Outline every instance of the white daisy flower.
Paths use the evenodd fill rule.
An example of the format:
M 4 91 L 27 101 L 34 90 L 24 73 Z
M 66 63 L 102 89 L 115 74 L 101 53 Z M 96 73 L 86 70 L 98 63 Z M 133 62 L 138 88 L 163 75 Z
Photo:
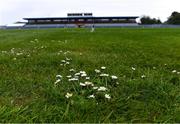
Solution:
M 178 70 L 173 70 L 172 73 L 176 73 L 177 71 Z
M 85 73 L 81 74 L 81 77 L 86 77 L 87 75 L 88 74 Z
M 62 75 L 56 75 L 56 78 L 62 78 Z
M 105 98 L 107 99 L 111 99 L 111 96 L 109 94 L 105 94 Z
M 65 77 L 70 78 L 73 76 L 69 75 Z
M 103 66 L 102 65 L 101 69 L 104 70 L 107 68 Z
M 90 77 L 86 77 L 86 80 L 90 80 Z
M 97 73 L 100 73 L 101 71 L 97 69 L 95 69 L 96 74 Z
M 67 65 L 71 64 L 69 63 L 71 62 L 66 62 Z
M 78 73 L 82 74 L 86 74 L 86 72 L 85 71 L 81 71 Z
M 68 70 L 71 72 L 75 72 L 75 70 L 73 69 Z
M 73 96 L 73 94 L 71 93 L 67 93 L 65 96 L 67 99 Z
M 71 82 L 72 81 L 78 81 L 78 79 L 76 78 L 70 78 L 72 79 L 67 80 Z
M 114 80 L 118 79 L 118 77 L 113 75 L 110 77 Z
M 66 61 L 70 61 L 71 59 L 70 58 L 66 58 Z
M 180 73 L 180 72 L 177 72 L 178 76 Z
M 100 87 L 99 86 L 98 91 L 106 91 L 108 89 L 105 87 Z
M 94 90 L 97 90 L 99 88 L 97 87 L 93 87 Z
M 134 67 L 130 68 L 134 71 L 137 69 Z
M 65 60 L 61 60 L 62 64 L 63 63 L 67 62 Z
M 95 85 L 91 82 L 87 82 L 89 81 L 85 82 L 85 85 L 88 86 L 93 86 Z
M 61 79 L 59 79 L 55 81 L 54 84 L 55 85 L 57 85 L 60 81 L 61 83 Z
M 3 54 L 7 53 L 7 51 L 2 51 Z
M 110 75 L 108 74 L 100 74 L 100 77 L 108 77 Z
M 142 75 L 141 78 L 146 78 L 146 76 L 144 75 Z
M 84 86 L 83 87 L 87 85 L 83 83 L 80 83 L 80 86 Z
M 16 53 L 17 56 L 23 55 L 23 53 Z
M 80 76 L 80 73 L 75 73 L 75 76 Z
M 95 98 L 94 94 L 93 94 L 89 96 L 87 97 L 89 98 Z

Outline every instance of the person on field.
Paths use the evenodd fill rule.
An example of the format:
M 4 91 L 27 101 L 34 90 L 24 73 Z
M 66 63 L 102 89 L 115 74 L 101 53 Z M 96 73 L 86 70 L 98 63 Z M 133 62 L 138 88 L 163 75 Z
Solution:
M 95 26 L 93 25 L 91 29 L 91 32 L 94 32 L 95 30 Z

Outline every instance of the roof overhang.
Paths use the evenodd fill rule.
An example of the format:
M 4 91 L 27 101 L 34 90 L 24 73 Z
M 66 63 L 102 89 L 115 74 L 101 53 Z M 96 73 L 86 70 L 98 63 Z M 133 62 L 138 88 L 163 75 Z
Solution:
M 83 17 L 50 17 L 36 18 L 22 18 L 25 20 L 45 20 L 50 19 L 48 20 L 61 19 L 136 19 L 140 17 L 138 16 L 112 16 L 98 17 L 93 17 L 95 16 L 90 17 L 86 17 L 82 16 Z

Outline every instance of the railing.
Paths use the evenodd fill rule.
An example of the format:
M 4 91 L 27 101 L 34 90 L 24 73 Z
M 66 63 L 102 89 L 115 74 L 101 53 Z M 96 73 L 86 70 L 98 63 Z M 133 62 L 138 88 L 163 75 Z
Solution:
M 106 28 L 112 28 L 110 27 L 117 28 L 180 28 L 180 25 L 167 25 L 163 24 L 157 25 L 146 25 L 130 24 L 110 24 L 107 23 L 103 24 L 87 24 L 83 25 L 83 27 L 87 27 L 88 28 L 93 26 L 91 25 L 94 25 L 94 27 L 103 28 L 103 27 Z M 32 29 L 30 28 L 34 29 L 49 28 L 73 28 L 78 27 L 77 24 L 53 24 L 45 25 L 40 24 L 36 25 L 32 25 L 18 26 L 2 26 L 4 27 L 0 29 Z

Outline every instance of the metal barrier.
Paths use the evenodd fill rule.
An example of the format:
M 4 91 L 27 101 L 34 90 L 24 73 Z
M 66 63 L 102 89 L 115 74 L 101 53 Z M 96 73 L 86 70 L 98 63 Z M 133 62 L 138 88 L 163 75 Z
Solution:
M 130 24 L 94 24 L 95 29 L 96 28 L 180 28 L 180 25 L 168 25 L 164 24 L 152 25 L 146 25 Z M 1 29 L 44 29 L 48 28 L 46 29 L 51 28 L 75 28 L 79 27 L 75 24 L 56 24 L 52 25 L 32 25 L 16 26 L 3 26 L 3 28 L 0 28 Z M 84 25 L 83 28 L 91 28 L 93 25 L 91 24 L 86 24 L 88 25 Z

